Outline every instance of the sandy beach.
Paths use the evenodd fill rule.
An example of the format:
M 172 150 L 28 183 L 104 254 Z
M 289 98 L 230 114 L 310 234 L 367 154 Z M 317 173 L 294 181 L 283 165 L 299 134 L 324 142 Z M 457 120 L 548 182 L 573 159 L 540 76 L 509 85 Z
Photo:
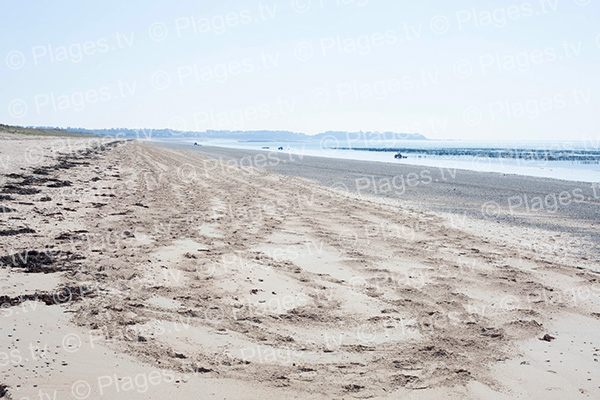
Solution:
M 600 394 L 600 276 L 597 219 L 600 202 L 590 184 L 465 171 L 448 171 L 378 163 L 310 158 L 281 162 L 282 154 L 92 138 L 27 137 L 5 133 L 0 138 L 2 228 L 0 232 L 0 380 L 11 399 L 162 399 L 166 398 L 297 399 L 355 398 L 390 399 L 526 399 L 598 398 Z M 567 193 L 555 207 L 547 195 Z M 536 196 L 543 199 L 542 206 L 534 207 Z

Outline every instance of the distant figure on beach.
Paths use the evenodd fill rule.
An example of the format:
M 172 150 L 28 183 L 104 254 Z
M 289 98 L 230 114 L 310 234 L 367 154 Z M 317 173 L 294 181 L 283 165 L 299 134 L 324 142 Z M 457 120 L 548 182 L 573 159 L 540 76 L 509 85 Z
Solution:
M 398 153 L 394 155 L 394 158 L 399 159 L 404 159 L 408 157 L 402 155 L 401 153 Z
M 196 142 L 195 141 L 194 146 L 198 146 L 200 145 Z
M 281 146 L 277 148 L 279 149 L 277 150 L 281 150 L 285 149 Z

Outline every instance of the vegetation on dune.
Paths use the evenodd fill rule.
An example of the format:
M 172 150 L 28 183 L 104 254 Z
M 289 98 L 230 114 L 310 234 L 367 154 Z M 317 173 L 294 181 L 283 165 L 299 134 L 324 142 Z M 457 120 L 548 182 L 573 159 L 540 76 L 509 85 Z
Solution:
M 78 132 L 74 132 L 56 128 L 49 129 L 33 128 L 5 125 L 0 123 L 0 133 L 7 133 L 23 135 L 32 136 L 67 136 L 71 137 L 90 136 L 94 136 L 88 133 Z

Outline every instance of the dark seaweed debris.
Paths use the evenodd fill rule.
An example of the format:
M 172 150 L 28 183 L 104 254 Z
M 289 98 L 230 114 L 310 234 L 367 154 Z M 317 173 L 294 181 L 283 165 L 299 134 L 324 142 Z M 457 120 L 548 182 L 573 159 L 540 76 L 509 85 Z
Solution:
M 47 187 L 51 187 L 54 188 L 71 186 L 72 184 L 72 182 L 68 181 L 63 181 L 57 180 L 52 183 L 47 185 Z
M 71 186 L 72 182 L 68 181 L 64 181 L 56 178 L 40 177 L 35 176 L 35 172 L 33 176 L 28 176 L 21 174 L 10 173 L 5 176 L 12 179 L 21 179 L 21 182 L 15 182 L 8 184 L 14 186 L 23 186 L 40 185 L 48 183 L 47 187 L 60 187 Z M 43 175 L 48 175 L 46 174 L 40 174 Z
M 15 306 L 27 301 L 43 301 L 46 305 L 63 304 L 74 301 L 78 301 L 85 297 L 94 297 L 94 291 L 86 287 L 76 286 L 66 286 L 53 293 L 45 292 L 23 295 L 15 297 L 5 296 L 6 295 L 0 296 L 0 305 L 3 307 Z
M 355 384 L 349 384 L 342 387 L 347 391 L 352 392 L 358 392 L 363 389 L 364 389 L 364 386 L 359 385 Z
M 26 250 L 21 252 L 0 257 L 0 265 L 16 268 L 24 268 L 27 273 L 51 273 L 73 269 L 69 262 L 84 259 L 81 255 L 74 254 L 70 252 L 54 252 L 54 254 L 47 252 L 42 252 L 35 250 Z M 60 261 L 61 265 L 58 265 Z
M 33 169 L 31 176 L 15 173 L 6 174 L 5 176 L 10 179 L 22 179 L 18 182 L 11 182 L 3 185 L 1 192 L 8 194 L 30 195 L 40 193 L 40 189 L 28 186 L 35 185 L 40 185 L 48 183 L 46 187 L 57 188 L 71 186 L 72 182 L 61 180 L 56 178 L 48 177 L 52 172 L 80 166 L 90 166 L 90 162 L 85 160 L 89 157 L 118 145 L 121 141 L 116 141 L 105 144 L 98 145 L 93 148 L 78 152 L 74 154 L 61 155 L 57 158 L 57 162 L 53 165 L 44 166 Z M 12 196 L 0 195 L 0 200 L 13 200 Z
M 24 228 L 14 229 L 9 229 L 0 231 L 0 236 L 12 236 L 20 234 L 31 233 L 35 233 L 35 230 L 31 229 L 32 228 L 22 227 Z
M 44 166 L 36 168 L 32 171 L 33 176 L 28 176 L 21 174 L 13 173 L 4 175 L 8 178 L 13 179 L 22 179 L 18 182 L 12 182 L 5 184 L 2 188 L 2 192 L 7 194 L 30 195 L 40 193 L 40 189 L 28 186 L 35 185 L 41 185 L 49 182 L 48 187 L 56 188 L 69 186 L 73 183 L 55 178 L 47 177 L 53 171 L 57 171 L 63 169 L 67 169 L 78 166 L 88 166 L 91 164 L 87 161 L 74 161 L 77 160 L 83 160 L 89 155 L 113 146 L 118 143 L 111 143 L 105 146 L 99 146 L 95 149 L 89 149 L 74 155 L 65 155 L 58 157 L 56 165 Z M 12 200 L 11 196 L 1 196 L 0 200 Z
M 33 170 L 32 173 L 35 175 L 49 175 L 49 171 L 44 167 L 40 167 Z
M 45 272 L 50 269 L 47 266 L 54 264 L 56 259 L 45 252 L 40 252 L 36 250 L 30 250 L 1 257 L 0 258 L 0 264 L 13 267 L 14 268 L 25 268 L 29 272 Z
M 14 194 L 26 195 L 35 194 L 39 193 L 41 191 L 39 189 L 26 187 L 16 186 L 21 184 L 20 183 L 18 184 L 9 184 L 5 185 L 2 189 L 3 193 Z
M 68 232 L 64 232 L 59 235 L 54 239 L 59 241 L 68 240 L 79 239 L 82 237 L 78 234 L 88 233 L 88 231 L 86 230 L 75 230 L 77 231 Z

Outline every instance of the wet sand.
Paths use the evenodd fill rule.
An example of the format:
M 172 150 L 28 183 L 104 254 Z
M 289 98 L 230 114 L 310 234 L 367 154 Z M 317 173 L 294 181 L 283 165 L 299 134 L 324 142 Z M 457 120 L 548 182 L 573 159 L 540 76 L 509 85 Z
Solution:
M 208 146 L 196 146 L 161 142 L 159 146 L 194 152 L 227 163 L 264 168 L 277 173 L 309 179 L 324 186 L 355 193 L 364 198 L 374 195 L 397 200 L 426 210 L 510 223 L 517 225 L 539 227 L 555 231 L 575 234 L 583 240 L 600 243 L 600 234 L 597 228 L 600 215 L 600 183 L 577 182 L 509 174 L 409 165 L 391 161 L 387 163 L 288 154 L 281 151 L 261 151 Z M 264 160 L 255 158 L 261 154 L 266 155 Z M 564 219 L 572 220 L 569 224 L 564 224 Z

